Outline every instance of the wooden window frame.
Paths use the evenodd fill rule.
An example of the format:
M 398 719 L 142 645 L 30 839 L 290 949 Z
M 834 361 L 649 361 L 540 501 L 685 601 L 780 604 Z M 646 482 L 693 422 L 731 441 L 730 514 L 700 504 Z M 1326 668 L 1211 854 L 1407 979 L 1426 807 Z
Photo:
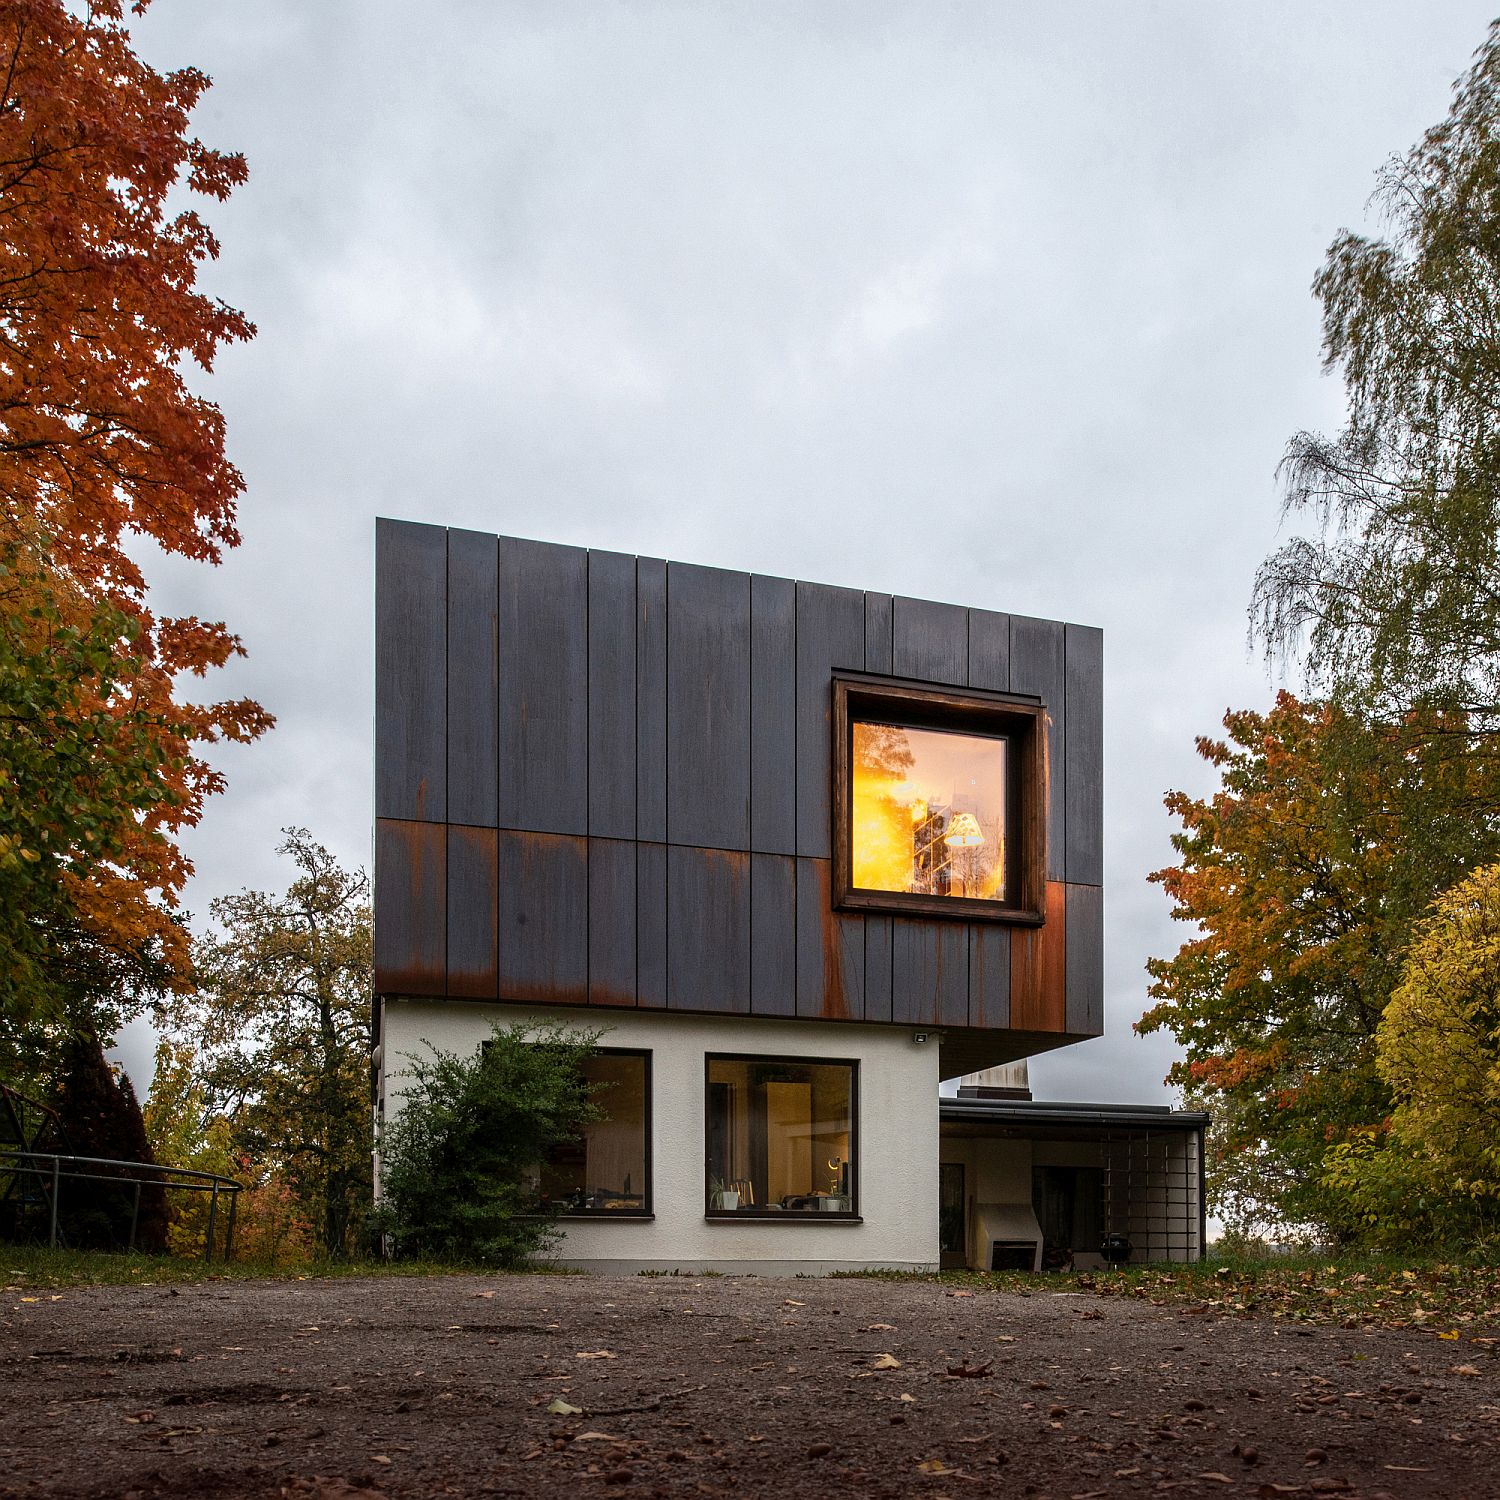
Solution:
M 832 799 L 833 905 L 840 910 L 887 912 L 921 917 L 1040 926 L 1046 911 L 1046 842 L 1048 783 L 1045 704 L 967 690 L 934 689 L 863 677 L 839 676 L 833 681 L 833 794 Z M 1001 737 L 1007 741 L 1007 886 L 1013 881 L 1017 898 L 1008 901 L 873 890 L 852 885 L 852 726 L 856 720 Z
M 654 1218 L 653 1123 L 654 1110 L 653 1081 L 653 1054 L 651 1049 L 624 1047 L 596 1047 L 590 1050 L 592 1056 L 628 1056 L 641 1058 L 644 1066 L 644 1115 L 643 1124 L 645 1183 L 642 1209 L 607 1209 L 569 1208 L 559 1211 L 557 1217 L 561 1220 L 591 1219 L 612 1221 L 627 1220 L 648 1220 Z
M 706 1221 L 716 1223 L 748 1222 L 793 1225 L 862 1223 L 860 1196 L 861 1133 L 860 1128 L 860 1066 L 858 1058 L 798 1056 L 777 1053 L 713 1052 L 705 1054 L 703 1107 L 704 1131 L 704 1209 Z M 749 1210 L 713 1208 L 707 1177 L 707 1134 L 711 1064 L 715 1062 L 740 1062 L 769 1065 L 845 1067 L 850 1073 L 849 1115 L 850 1153 L 849 1161 L 850 1209 L 845 1211 L 769 1210 L 763 1207 Z

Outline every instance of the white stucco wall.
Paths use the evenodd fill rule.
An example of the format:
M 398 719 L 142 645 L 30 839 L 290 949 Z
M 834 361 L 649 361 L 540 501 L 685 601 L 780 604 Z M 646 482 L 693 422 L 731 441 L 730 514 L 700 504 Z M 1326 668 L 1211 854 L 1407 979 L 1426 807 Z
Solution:
M 938 1256 L 938 1056 L 936 1036 L 917 1046 L 913 1031 L 897 1027 L 622 1011 L 590 1012 L 474 1003 L 387 1000 L 382 1039 L 382 1090 L 388 1117 L 400 1108 L 404 1057 L 421 1054 L 427 1041 L 448 1052 L 476 1048 L 496 1022 L 558 1020 L 582 1027 L 608 1027 L 601 1045 L 652 1050 L 652 1221 L 572 1220 L 555 1255 L 560 1262 L 598 1271 L 632 1273 L 643 1269 L 826 1273 L 831 1270 L 882 1267 L 935 1270 Z M 862 1221 L 709 1219 L 704 1215 L 705 1129 L 704 1056 L 713 1051 L 858 1061 L 858 1205 Z

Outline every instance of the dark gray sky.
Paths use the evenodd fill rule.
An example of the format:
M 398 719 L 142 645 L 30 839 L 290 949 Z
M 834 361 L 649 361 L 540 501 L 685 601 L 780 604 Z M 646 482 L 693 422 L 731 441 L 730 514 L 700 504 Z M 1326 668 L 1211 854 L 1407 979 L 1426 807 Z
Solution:
M 1146 1001 L 1143 963 L 1183 940 L 1146 873 L 1170 860 L 1163 791 L 1211 785 L 1191 746 L 1231 706 L 1264 705 L 1272 685 L 1244 642 L 1251 576 L 1279 534 L 1274 465 L 1293 431 L 1339 424 L 1341 388 L 1321 373 L 1311 279 L 1337 229 L 1363 223 L 1377 167 L 1439 120 L 1490 15 L 1472 0 L 1306 0 L 1244 5 L 823 0 L 650 3 L 493 0 L 158 0 L 136 35 L 154 64 L 202 66 L 216 81 L 195 122 L 206 141 L 248 154 L 250 183 L 209 215 L 225 247 L 205 285 L 257 321 L 260 337 L 226 356 L 204 389 L 226 412 L 231 453 L 246 474 L 242 548 L 218 571 L 169 560 L 151 564 L 161 607 L 228 619 L 250 651 L 213 689 L 258 696 L 280 719 L 272 736 L 219 757 L 231 783 L 192 837 L 194 913 L 226 890 L 285 885 L 278 829 L 302 823 L 350 863 L 369 864 L 373 518 L 379 513 L 1097 623 L 1106 631 L 1107 1036 L 1034 1063 L 1039 1096 L 1159 1100 L 1172 1044 L 1130 1033 Z M 136 1072 L 150 1041 L 136 1032 L 125 1046 Z

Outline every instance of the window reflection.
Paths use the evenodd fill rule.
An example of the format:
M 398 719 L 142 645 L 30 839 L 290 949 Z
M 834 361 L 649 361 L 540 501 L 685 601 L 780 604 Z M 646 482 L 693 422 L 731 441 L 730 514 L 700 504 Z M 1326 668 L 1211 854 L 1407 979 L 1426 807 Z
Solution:
M 563 1205 L 563 1212 L 608 1212 L 641 1213 L 649 1211 L 647 1164 L 647 1054 L 600 1052 L 584 1060 L 583 1075 L 595 1089 L 593 1097 L 604 1116 L 587 1127 L 582 1139 L 557 1146 L 541 1171 L 542 1202 Z
M 848 1063 L 817 1064 L 767 1059 L 718 1058 L 708 1059 L 707 1206 L 710 1212 L 773 1213 L 853 1212 L 852 1115 L 853 1069 Z
M 914 894 L 1006 900 L 1005 821 L 1006 740 L 998 737 L 857 720 L 852 724 L 851 829 L 853 887 Z

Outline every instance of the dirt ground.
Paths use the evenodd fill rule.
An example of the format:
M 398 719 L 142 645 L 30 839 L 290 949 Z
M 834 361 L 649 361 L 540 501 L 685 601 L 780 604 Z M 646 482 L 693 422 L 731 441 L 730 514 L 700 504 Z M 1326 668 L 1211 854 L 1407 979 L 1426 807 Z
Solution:
M 0 1300 L 0 1495 L 269 1497 L 778 1495 L 1097 1497 L 1149 1493 L 1485 1497 L 1500 1495 L 1500 1363 L 1486 1347 L 1428 1332 L 1315 1328 L 1207 1315 L 1078 1293 L 966 1294 L 936 1285 L 856 1280 L 530 1277 L 350 1279 L 68 1289 Z

